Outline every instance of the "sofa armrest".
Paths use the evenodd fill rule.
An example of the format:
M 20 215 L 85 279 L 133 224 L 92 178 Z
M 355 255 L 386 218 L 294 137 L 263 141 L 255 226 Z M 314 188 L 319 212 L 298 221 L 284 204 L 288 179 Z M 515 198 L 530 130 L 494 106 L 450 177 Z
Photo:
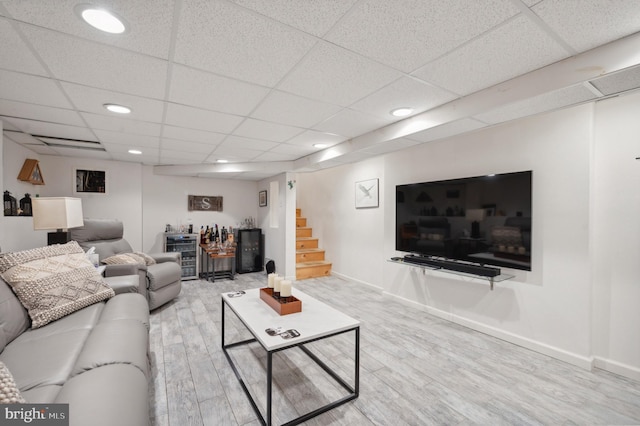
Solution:
M 104 273 L 105 277 L 117 276 L 128 275 L 138 275 L 141 269 L 145 275 L 147 269 L 146 265 L 134 264 L 117 264 L 113 265 L 106 265 Z
M 140 281 L 138 275 L 122 275 L 118 276 L 104 277 L 105 282 L 114 290 L 115 294 L 130 293 L 138 293 Z
M 181 263 L 181 253 L 179 252 L 165 252 L 163 253 L 148 254 L 158 263 L 171 262 Z

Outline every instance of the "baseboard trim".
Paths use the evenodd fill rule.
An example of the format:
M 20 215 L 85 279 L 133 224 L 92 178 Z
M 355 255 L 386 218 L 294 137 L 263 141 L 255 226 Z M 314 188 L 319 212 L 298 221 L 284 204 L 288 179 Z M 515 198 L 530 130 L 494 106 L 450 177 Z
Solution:
M 571 364 L 587 370 L 592 370 L 594 366 L 594 358 L 580 355 L 531 339 L 527 338 L 474 321 L 446 311 L 424 305 L 383 290 L 383 296 L 391 298 L 405 305 L 420 309 L 435 316 L 483 333 L 517 345 Z
M 367 286 L 378 291 L 383 292 L 383 288 L 372 284 L 352 277 L 335 271 L 331 271 L 331 275 L 333 275 L 343 279 Z
M 631 366 L 615 361 L 600 357 L 594 357 L 594 366 L 597 368 L 635 380 L 640 382 L 640 368 L 638 368 Z

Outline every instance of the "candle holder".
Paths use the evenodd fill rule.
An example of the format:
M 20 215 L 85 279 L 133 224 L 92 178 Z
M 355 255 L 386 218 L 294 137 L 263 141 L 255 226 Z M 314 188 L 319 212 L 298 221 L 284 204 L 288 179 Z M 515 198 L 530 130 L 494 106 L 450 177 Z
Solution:
M 301 301 L 293 296 L 279 297 L 275 299 L 273 289 L 269 288 L 260 288 L 260 298 L 280 315 L 284 315 L 301 312 L 302 305 Z

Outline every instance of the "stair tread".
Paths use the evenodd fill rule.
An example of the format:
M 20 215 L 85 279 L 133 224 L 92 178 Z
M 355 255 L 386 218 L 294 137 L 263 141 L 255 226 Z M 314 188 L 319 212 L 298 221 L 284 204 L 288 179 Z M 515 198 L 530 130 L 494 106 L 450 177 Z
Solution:
M 296 237 L 296 240 L 301 241 L 314 240 L 318 240 L 318 237 Z
M 296 250 L 296 253 L 312 253 L 319 252 L 323 252 L 326 250 L 319 248 L 301 248 Z
M 300 262 L 296 264 L 296 268 L 314 267 L 319 266 L 328 265 L 332 265 L 332 263 L 328 261 L 310 261 L 306 262 Z

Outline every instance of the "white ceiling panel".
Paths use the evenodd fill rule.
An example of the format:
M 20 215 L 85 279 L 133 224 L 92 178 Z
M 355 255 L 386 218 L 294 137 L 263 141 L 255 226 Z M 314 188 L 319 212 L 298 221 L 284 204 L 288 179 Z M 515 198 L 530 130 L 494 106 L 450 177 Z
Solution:
M 135 135 L 146 135 L 160 137 L 161 125 L 157 123 L 153 123 L 130 119 L 117 116 L 110 116 L 87 113 L 81 113 L 82 116 L 90 126 L 94 129 L 106 130 L 116 132 L 129 133 Z
M 28 134 L 24 133 L 20 131 L 16 131 L 4 130 L 3 132 L 3 136 L 17 143 L 25 145 L 46 145 L 41 141 Z
M 178 127 L 166 125 L 163 128 L 163 137 L 172 139 L 196 142 L 208 144 L 216 145 L 223 141 L 226 136 L 225 134 L 198 130 L 192 128 Z
M 56 108 L 45 106 L 12 101 L 0 99 L 0 116 L 11 116 L 40 121 L 57 123 L 83 127 L 85 125 L 77 111 L 69 109 Z
M 458 49 L 432 62 L 414 73 L 417 77 L 436 84 L 460 95 L 466 95 L 507 80 L 567 57 L 569 53 L 552 38 L 525 16 L 520 16 L 489 32 Z
M 166 29 L 171 28 L 173 17 L 173 0 L 153 0 L 153 7 L 147 3 L 127 0 L 110 0 L 100 5 L 124 18 L 128 26 L 128 30 L 123 34 L 119 35 L 100 32 L 83 21 L 74 10 L 75 5 L 83 2 L 72 0 L 37 1 L 37 8 L 30 1 L 18 0 L 3 0 L 3 4 L 12 16 L 18 20 L 27 21 L 40 27 L 46 28 L 106 44 L 112 45 L 150 55 L 163 58 L 168 58 L 171 32 Z M 86 3 L 101 4 L 94 0 Z
M 532 7 L 533 11 L 557 34 L 566 42 L 578 51 L 584 51 L 615 40 L 636 32 L 640 31 L 640 14 L 638 10 L 639 5 L 637 0 L 545 0 Z
M 324 144 L 328 146 L 332 146 L 337 144 L 346 140 L 347 138 L 343 136 L 310 130 L 304 132 L 287 141 L 288 144 L 308 146 L 312 146 L 315 144 Z
M 543 112 L 557 109 L 591 100 L 597 98 L 592 92 L 582 84 L 547 93 L 519 102 L 515 103 L 481 114 L 474 117 L 484 122 L 493 124 L 507 121 Z
M 238 136 L 242 136 L 255 139 L 263 139 L 278 142 L 283 142 L 302 132 L 304 129 L 253 119 L 246 119 L 233 133 Z
M 508 0 L 486 0 L 481 2 L 464 0 L 403 0 L 399 1 L 379 0 L 365 0 L 358 3 L 351 12 L 325 37 L 330 41 L 375 60 L 406 72 L 411 72 L 419 67 L 468 41 L 518 13 L 518 9 Z
M 215 150 L 206 160 L 212 162 L 218 160 L 226 160 L 232 162 L 240 162 L 251 161 L 256 157 L 261 154 L 261 151 L 235 147 L 231 145 L 227 146 L 220 144 Z
M 312 51 L 287 77 L 278 88 L 302 96 L 343 106 L 347 106 L 365 97 L 373 91 L 377 90 L 397 79 L 401 76 L 399 72 L 365 58 L 347 50 L 328 43 L 319 43 Z
M 248 115 L 268 93 L 269 89 L 265 87 L 247 83 L 182 66 L 177 65 L 173 67 L 169 100 L 176 103 L 189 105 L 211 110 L 228 112 L 233 114 Z
M 199 153 L 191 152 L 180 150 L 167 149 L 163 147 L 161 155 L 161 160 L 165 163 L 169 161 L 178 160 L 186 160 L 190 163 L 194 163 L 201 162 L 203 158 L 203 155 Z
M 118 132 L 103 130 L 94 130 L 99 139 L 103 143 L 107 143 L 110 145 L 122 145 L 126 146 L 126 149 L 145 148 L 151 148 L 158 149 L 160 145 L 160 138 L 156 136 L 148 136 L 122 132 Z
M 316 152 L 320 150 L 311 146 L 305 145 L 292 145 L 287 143 L 283 143 L 270 150 L 269 152 L 279 154 L 296 155 L 296 159 L 297 158 Z
M 637 66 L 591 81 L 592 84 L 605 95 L 609 95 L 634 89 L 640 87 L 640 66 Z
M 69 157 L 87 158 L 108 160 L 111 159 L 111 155 L 104 151 L 89 150 L 73 148 L 60 147 L 56 147 L 52 149 L 54 149 L 60 156 Z M 70 184 L 71 187 L 71 181 Z
M 135 53 L 31 26 L 21 25 L 20 28 L 33 46 L 37 49 L 42 58 L 55 77 L 62 80 L 119 92 L 126 92 L 135 95 L 159 99 L 164 97 L 167 66 L 166 62 L 149 56 Z M 65 52 L 62 56 L 59 51 Z
M 22 145 L 26 148 L 38 154 L 45 155 L 57 155 L 59 154 L 55 149 L 43 144 L 44 145 L 34 145 L 28 144 L 26 145 Z
M 96 138 L 91 130 L 86 128 L 53 123 L 15 118 L 3 118 L 8 122 L 20 129 L 21 131 L 32 135 L 71 139 L 96 141 Z
M 180 127 L 192 128 L 198 130 L 223 133 L 230 133 L 242 121 L 242 117 L 235 115 L 227 114 L 211 111 L 170 103 L 167 105 L 165 122 L 170 125 Z
M 64 91 L 78 110 L 85 112 L 113 117 L 114 113 L 110 112 L 104 108 L 104 104 L 111 103 L 126 106 L 132 109 L 132 113 L 122 117 L 127 117 L 131 119 L 157 123 L 161 123 L 164 105 L 161 101 L 135 96 L 125 93 L 121 93 L 75 84 L 64 82 L 60 82 Z
M 260 151 L 267 151 L 273 148 L 279 144 L 278 142 L 268 141 L 248 138 L 236 136 L 229 136 L 224 141 L 221 146 L 226 147 L 232 147 L 255 150 Z
M 390 116 L 383 118 L 350 109 L 344 109 L 316 126 L 312 129 L 342 135 L 346 137 L 355 137 L 384 126 L 393 122 L 394 118 Z
M 232 4 L 221 1 L 195 0 L 182 3 L 180 18 L 182 24 L 178 28 L 174 60 L 185 65 L 268 86 L 276 84 L 300 59 L 316 42 L 314 38 L 306 34 Z
M 362 151 L 377 155 L 381 154 L 395 151 L 419 144 L 420 142 L 406 138 L 400 138 L 371 146 Z
M 300 127 L 311 127 L 319 122 L 336 113 L 343 108 L 329 103 L 319 102 L 280 91 L 272 91 L 269 95 L 251 115 L 252 117 L 266 121 L 270 121 Z
M 456 98 L 456 95 L 424 82 L 410 77 L 403 77 L 398 80 L 352 105 L 351 108 L 357 110 L 369 113 L 387 119 L 397 120 L 397 118 L 390 116 L 390 112 L 396 108 L 409 106 L 414 109 L 413 115 L 443 104 Z
M 462 119 L 419 132 L 406 137 L 405 140 L 412 140 L 422 142 L 428 142 L 475 130 L 487 126 L 483 123 L 473 119 Z
M 18 33 L 13 30 L 10 21 L 4 19 L 0 19 L 0 40 L 3 40 L 0 44 L 0 67 L 6 69 L 45 76 L 47 76 L 47 72 L 22 39 Z
M 165 138 L 162 138 L 161 145 L 163 151 L 166 150 L 182 151 L 192 153 L 196 153 L 200 155 L 200 160 L 204 160 L 205 156 L 213 151 L 218 144 L 214 143 L 203 143 L 181 140 Z
M 295 0 L 230 0 L 235 3 L 286 24 L 319 37 L 323 36 L 358 0 L 329 0 L 317 1 L 309 0 L 305 1 Z
M 145 164 L 152 165 L 160 164 L 159 156 L 155 155 L 134 155 L 124 152 L 118 152 L 114 153 L 109 153 L 108 155 L 112 160 L 119 161 Z
M 43 77 L 24 74 L 20 74 L 15 72 L 0 70 L 0 98 L 4 99 L 68 109 L 73 108 L 57 85 L 55 80 Z
M 268 151 L 259 155 L 252 160 L 254 162 L 264 162 L 287 161 L 291 161 L 299 158 L 300 154 L 298 153 L 287 153 L 289 154 L 281 153 L 277 153 L 272 151 Z

